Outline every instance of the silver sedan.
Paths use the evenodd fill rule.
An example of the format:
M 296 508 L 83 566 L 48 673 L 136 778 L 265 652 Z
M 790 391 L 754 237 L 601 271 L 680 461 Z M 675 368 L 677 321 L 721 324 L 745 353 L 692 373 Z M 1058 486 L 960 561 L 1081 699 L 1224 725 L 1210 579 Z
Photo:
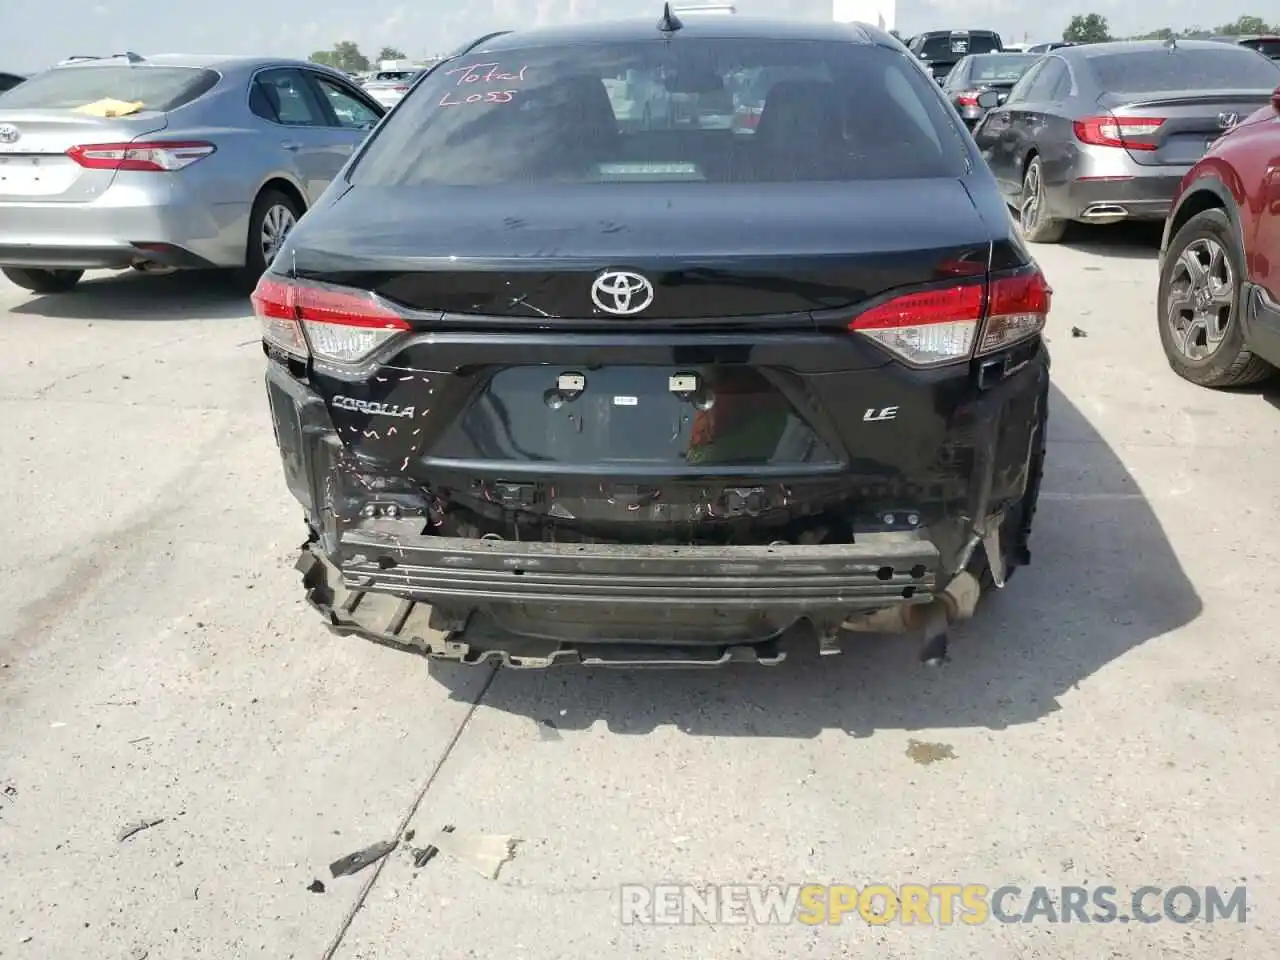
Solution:
M 973 135 L 1009 203 L 1017 209 L 1024 234 L 1032 243 L 1058 242 L 1069 222 L 1113 223 L 1125 220 L 1164 220 L 1183 177 L 1224 131 L 1270 103 L 1273 91 L 1280 85 L 1280 65 L 1246 48 L 1205 41 L 1103 43 L 1071 46 L 1052 51 L 1024 74 L 1002 104 L 991 90 L 978 96 L 978 105 L 988 110 Z
M 149 272 L 191 268 L 237 268 L 253 279 L 267 267 L 288 231 L 326 189 L 386 110 L 342 73 L 322 66 L 292 60 L 169 55 L 147 58 L 132 54 L 56 66 L 0 95 L 0 266 L 11 281 L 37 293 L 71 290 L 86 269 L 131 267 Z

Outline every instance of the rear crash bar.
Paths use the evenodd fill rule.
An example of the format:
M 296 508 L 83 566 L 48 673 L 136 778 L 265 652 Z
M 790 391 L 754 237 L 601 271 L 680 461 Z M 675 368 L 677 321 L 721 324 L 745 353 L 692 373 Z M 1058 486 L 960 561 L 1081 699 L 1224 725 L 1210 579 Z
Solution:
M 613 640 L 547 640 L 495 630 L 481 616 L 487 606 L 520 604 L 532 609 L 573 608 L 608 623 L 627 611 L 647 610 L 659 618 L 672 611 L 721 611 L 740 618 L 760 611 L 781 621 L 808 622 L 817 633 L 822 653 L 839 652 L 832 640 L 848 615 L 934 603 L 939 561 L 938 549 L 922 535 L 874 534 L 857 543 L 806 546 L 712 547 L 625 546 L 395 536 L 364 531 L 346 531 L 341 538 L 340 566 L 325 556 L 315 539 L 303 545 L 298 562 L 309 604 L 323 615 L 332 632 L 435 658 L 470 663 L 494 662 L 516 668 L 541 668 L 563 663 L 618 666 L 717 666 L 738 661 L 772 665 L 785 659 L 780 636 L 736 642 L 631 643 Z M 432 600 L 477 614 L 454 621 L 431 609 Z

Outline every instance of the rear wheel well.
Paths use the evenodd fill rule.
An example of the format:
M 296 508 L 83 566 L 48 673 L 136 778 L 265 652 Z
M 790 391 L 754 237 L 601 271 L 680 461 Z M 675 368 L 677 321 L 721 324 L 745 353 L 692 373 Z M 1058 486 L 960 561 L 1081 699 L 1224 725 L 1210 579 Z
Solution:
M 1207 210 L 1214 209 L 1225 209 L 1225 204 L 1219 196 L 1210 190 L 1200 190 L 1187 198 L 1179 207 L 1170 225 L 1167 236 L 1171 240 L 1186 223 L 1193 217 Z
M 305 199 L 297 187 L 287 180 L 280 178 L 274 178 L 263 184 L 258 193 L 259 198 L 267 190 L 275 190 L 294 201 L 300 213 L 305 212 L 308 206 Z
M 1025 180 L 1027 170 L 1029 167 L 1032 160 L 1038 156 L 1038 151 L 1033 148 L 1026 156 L 1024 159 L 1021 170 L 1022 178 Z

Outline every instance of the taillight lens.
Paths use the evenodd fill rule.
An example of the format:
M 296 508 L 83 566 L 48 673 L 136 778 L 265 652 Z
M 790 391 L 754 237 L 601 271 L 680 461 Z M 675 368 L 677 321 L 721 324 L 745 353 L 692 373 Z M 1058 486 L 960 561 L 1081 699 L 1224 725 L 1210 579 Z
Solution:
M 967 283 L 899 296 L 869 309 L 850 323 L 850 329 L 873 340 L 913 365 L 928 366 L 952 362 L 971 355 L 984 304 L 984 289 L 981 283 Z
M 1044 329 L 1051 306 L 1052 289 L 1039 269 L 1035 267 L 1014 274 L 995 277 L 990 286 L 987 315 L 977 353 L 981 356 L 1004 348 L 1039 333 Z
M 990 283 L 970 282 L 905 294 L 877 305 L 859 315 L 849 325 L 849 329 L 871 339 L 912 365 L 926 367 L 951 363 L 996 351 L 1041 332 L 1048 317 L 1052 292 L 1039 268 L 1035 265 L 992 277 Z
M 250 297 L 260 322 L 264 341 L 279 350 L 300 360 L 313 359 L 342 363 L 354 363 L 364 359 L 393 337 L 412 328 L 408 322 L 372 292 L 352 290 L 265 274 Z
M 1165 121 L 1165 118 L 1143 117 L 1133 117 L 1119 118 L 1110 115 L 1081 118 L 1072 122 L 1076 138 L 1083 143 L 1097 146 L 1118 147 L 1132 150 L 1153 151 L 1159 148 L 1156 143 L 1135 138 L 1151 137 Z
M 978 96 L 976 92 L 965 92 L 956 96 L 955 101 L 958 105 L 968 107 L 974 107 L 978 106 Z
M 80 166 L 91 169 L 150 172 L 170 172 L 182 169 L 216 152 L 215 144 L 202 141 L 158 141 L 148 142 L 90 144 L 71 147 L 65 153 Z

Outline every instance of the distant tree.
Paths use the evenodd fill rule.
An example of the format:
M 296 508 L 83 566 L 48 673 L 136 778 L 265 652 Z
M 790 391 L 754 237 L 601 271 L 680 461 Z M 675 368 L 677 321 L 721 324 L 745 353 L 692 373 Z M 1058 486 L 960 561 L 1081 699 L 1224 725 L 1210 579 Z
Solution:
M 367 70 L 371 67 L 368 58 L 361 53 L 357 44 L 351 41 L 342 41 L 334 44 L 332 50 L 324 51 L 317 51 L 311 54 L 308 59 L 312 62 L 332 67 L 349 72 L 358 72 Z
M 1170 27 L 1162 27 L 1162 28 L 1144 33 L 1138 34 L 1128 38 L 1132 40 L 1167 40 L 1177 35 L 1175 31 Z
M 1232 36 L 1253 35 L 1270 33 L 1271 29 L 1262 18 L 1250 15 L 1239 16 L 1236 21 L 1217 27 L 1215 33 Z
M 378 61 L 387 60 L 400 60 L 407 59 L 407 55 L 402 51 L 397 48 L 390 46 L 384 46 L 380 51 L 377 57 Z
M 1063 40 L 1068 42 L 1085 43 L 1105 42 L 1112 39 L 1107 19 L 1096 13 L 1078 14 L 1072 17 L 1067 27 L 1063 32 Z

